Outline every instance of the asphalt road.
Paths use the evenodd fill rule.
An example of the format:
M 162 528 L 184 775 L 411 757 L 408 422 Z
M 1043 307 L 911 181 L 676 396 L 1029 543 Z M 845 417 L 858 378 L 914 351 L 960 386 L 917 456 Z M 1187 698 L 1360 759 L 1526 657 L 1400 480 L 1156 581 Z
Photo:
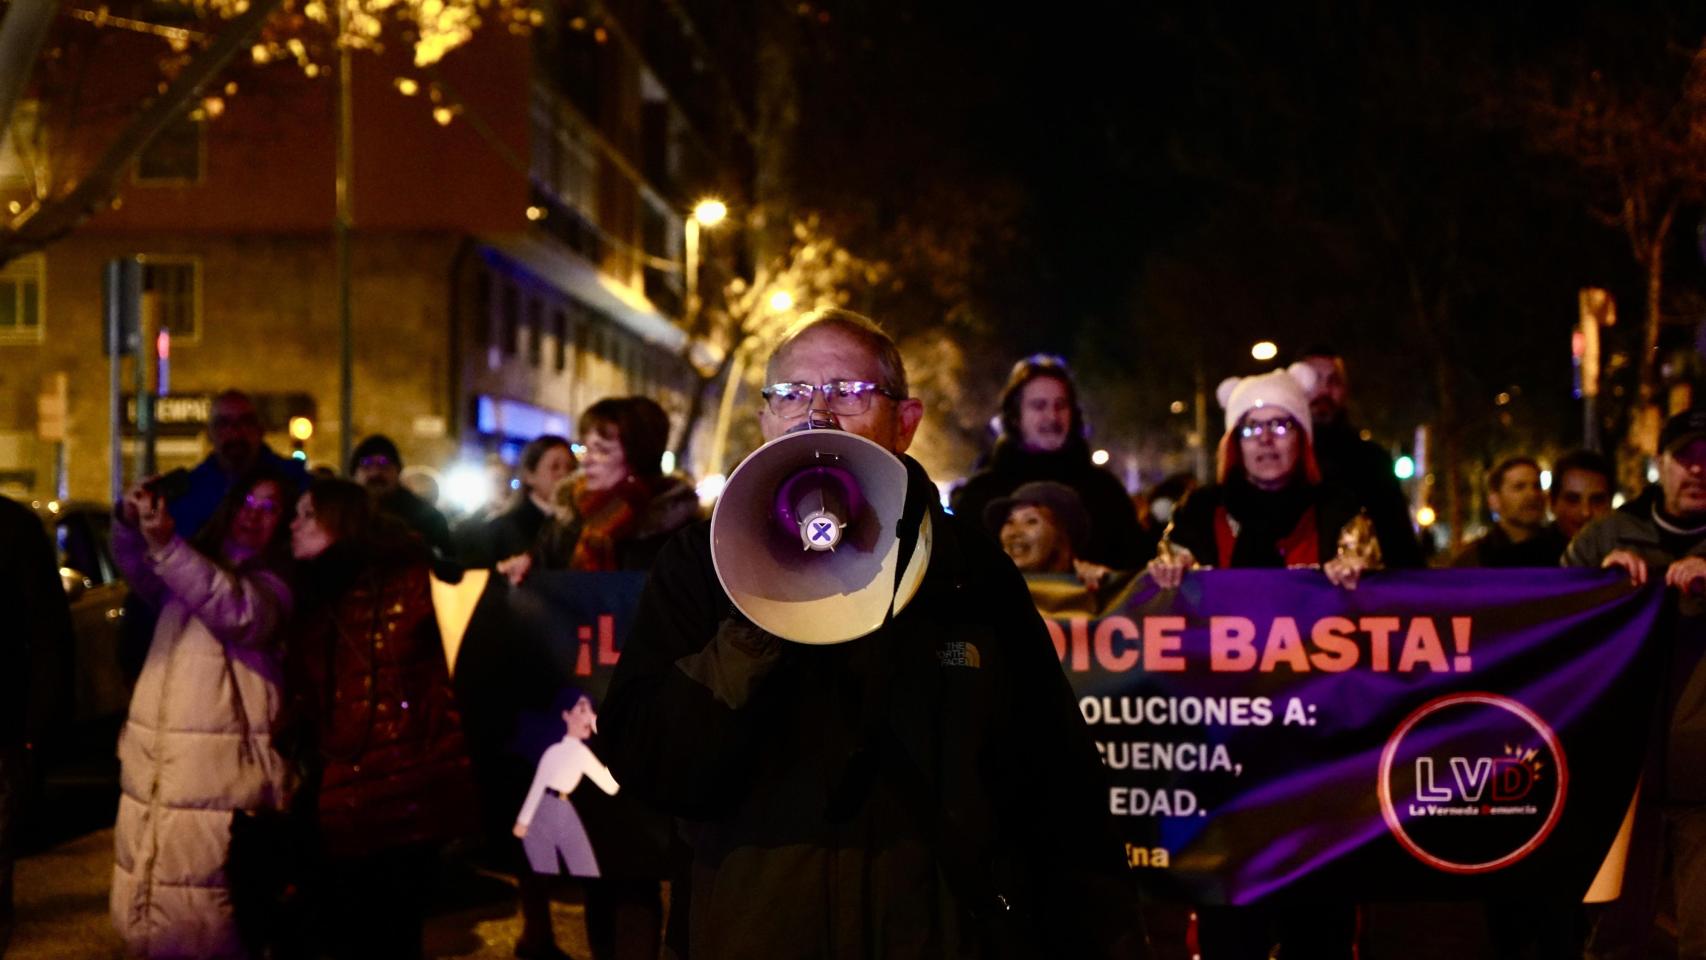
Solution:
M 123 948 L 108 919 L 108 899 L 113 861 L 113 833 L 109 827 L 23 857 L 16 869 L 17 927 L 5 960 L 124 960 Z M 426 930 L 427 955 L 445 958 L 510 958 L 522 926 L 512 885 L 507 879 L 463 868 L 449 868 L 441 888 L 441 901 Z M 588 958 L 583 912 L 567 885 L 564 899 L 553 903 L 554 928 L 559 946 L 576 958 Z
M 36 828 L 16 871 L 17 926 L 6 960 L 123 960 L 123 949 L 109 922 L 107 904 L 113 861 L 111 821 L 116 805 L 116 784 L 105 770 L 92 770 L 85 776 L 59 776 L 45 806 L 52 814 Z M 513 880 L 452 861 L 442 868 L 438 897 L 425 933 L 429 957 L 510 959 L 521 927 Z M 1495 960 L 1486 939 L 1485 912 L 1479 904 L 1370 904 L 1362 911 L 1362 957 L 1372 960 Z M 573 882 L 565 882 L 552 909 L 557 945 L 576 958 L 589 958 L 582 908 Z M 1183 944 L 1188 908 L 1156 904 L 1146 911 L 1157 960 L 1189 960 Z M 1651 957 L 1675 957 L 1674 942 L 1662 936 Z
M 16 876 L 18 926 L 8 960 L 124 960 L 123 949 L 108 920 L 107 899 L 113 862 L 111 829 L 102 829 L 26 857 L 19 862 Z M 444 958 L 511 958 L 521 924 L 512 885 L 506 878 L 454 866 L 447 869 L 440 903 L 425 932 L 428 956 Z M 1375 905 L 1365 915 L 1363 956 L 1377 960 L 1471 960 L 1486 956 L 1481 909 L 1476 905 Z M 554 928 L 559 946 L 578 959 L 588 957 L 583 912 L 570 885 L 564 885 L 564 899 L 553 903 Z M 1182 939 L 1183 913 L 1175 908 L 1161 908 L 1150 914 L 1151 931 L 1158 941 L 1157 960 L 1185 960 L 1184 950 L 1170 951 L 1160 944 Z

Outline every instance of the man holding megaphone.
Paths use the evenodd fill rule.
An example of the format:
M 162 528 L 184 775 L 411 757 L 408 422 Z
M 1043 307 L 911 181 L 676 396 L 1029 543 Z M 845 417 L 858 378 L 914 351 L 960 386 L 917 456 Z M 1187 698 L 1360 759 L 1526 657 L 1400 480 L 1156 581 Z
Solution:
M 835 309 L 808 316 L 791 330 L 770 360 L 760 425 L 768 442 L 734 471 L 711 523 L 691 526 L 666 547 L 653 570 L 601 714 L 615 773 L 622 785 L 678 816 L 692 850 L 690 891 L 674 891 L 671 946 L 699 960 L 728 958 L 1138 956 L 1146 950 L 1133 896 L 1122 883 L 1099 759 L 1022 578 L 985 537 L 939 508 L 935 486 L 919 464 L 904 456 L 923 415 L 892 339 L 863 316 Z

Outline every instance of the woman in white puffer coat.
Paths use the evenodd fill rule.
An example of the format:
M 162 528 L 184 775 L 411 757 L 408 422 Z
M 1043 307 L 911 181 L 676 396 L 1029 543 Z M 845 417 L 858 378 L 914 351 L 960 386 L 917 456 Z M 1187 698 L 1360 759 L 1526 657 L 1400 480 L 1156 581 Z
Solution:
M 290 612 L 290 593 L 279 571 L 288 560 L 288 528 L 280 519 L 296 492 L 289 478 L 260 471 L 240 480 L 193 545 L 178 537 L 164 502 L 141 485 L 126 495 L 113 528 L 113 554 L 132 588 L 159 611 L 159 618 L 119 742 L 122 791 L 115 830 L 116 862 L 110 905 L 113 920 L 131 956 L 151 958 L 240 958 L 247 955 L 237 932 L 225 872 L 233 811 L 284 807 L 285 765 L 270 743 L 279 705 L 282 658 L 277 628 Z

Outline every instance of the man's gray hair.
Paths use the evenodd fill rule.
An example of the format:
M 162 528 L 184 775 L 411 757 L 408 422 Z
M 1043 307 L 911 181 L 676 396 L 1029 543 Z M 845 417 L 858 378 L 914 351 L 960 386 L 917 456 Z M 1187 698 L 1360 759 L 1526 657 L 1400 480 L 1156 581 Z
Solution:
M 766 368 L 766 380 L 774 380 L 776 366 L 796 341 L 809 332 L 826 327 L 840 331 L 861 342 L 876 358 L 882 387 L 901 398 L 910 397 L 903 359 L 893 338 L 875 320 L 855 312 L 838 308 L 825 308 L 806 314 L 789 327 L 771 355 Z

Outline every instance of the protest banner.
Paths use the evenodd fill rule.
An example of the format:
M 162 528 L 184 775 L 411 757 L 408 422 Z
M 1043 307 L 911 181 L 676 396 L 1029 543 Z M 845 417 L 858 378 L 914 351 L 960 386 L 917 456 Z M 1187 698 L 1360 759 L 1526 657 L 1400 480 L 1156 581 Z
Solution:
M 1126 841 L 1127 863 L 1157 892 L 1207 903 L 1249 903 L 1283 889 L 1302 896 L 1430 899 L 1495 897 L 1580 899 L 1602 862 L 1629 805 L 1654 717 L 1654 631 L 1664 594 L 1658 589 L 1635 590 L 1617 573 L 1575 570 L 1388 571 L 1367 577 L 1354 592 L 1332 587 L 1318 571 L 1192 572 L 1177 591 L 1158 591 L 1147 577 L 1124 578 L 1091 595 L 1071 577 L 1032 577 L 1028 582 L 1112 779 L 1108 803 Z
M 1109 773 L 1108 809 L 1121 830 L 1128 866 L 1156 894 L 1207 903 L 1251 903 L 1284 888 L 1301 896 L 1410 899 L 1581 898 L 1600 867 L 1628 808 L 1655 718 L 1661 589 L 1636 590 L 1615 572 L 1563 570 L 1383 572 L 1368 576 L 1355 592 L 1332 587 L 1318 571 L 1206 571 L 1189 574 L 1179 590 L 1159 591 L 1147 577 L 1124 576 L 1091 595 L 1073 577 L 1030 577 L 1032 595 Z M 637 605 L 643 575 L 554 573 L 537 576 L 509 596 L 509 623 L 543 650 L 558 679 L 601 701 Z M 524 714 L 520 749 L 536 756 L 549 738 L 529 735 Z

